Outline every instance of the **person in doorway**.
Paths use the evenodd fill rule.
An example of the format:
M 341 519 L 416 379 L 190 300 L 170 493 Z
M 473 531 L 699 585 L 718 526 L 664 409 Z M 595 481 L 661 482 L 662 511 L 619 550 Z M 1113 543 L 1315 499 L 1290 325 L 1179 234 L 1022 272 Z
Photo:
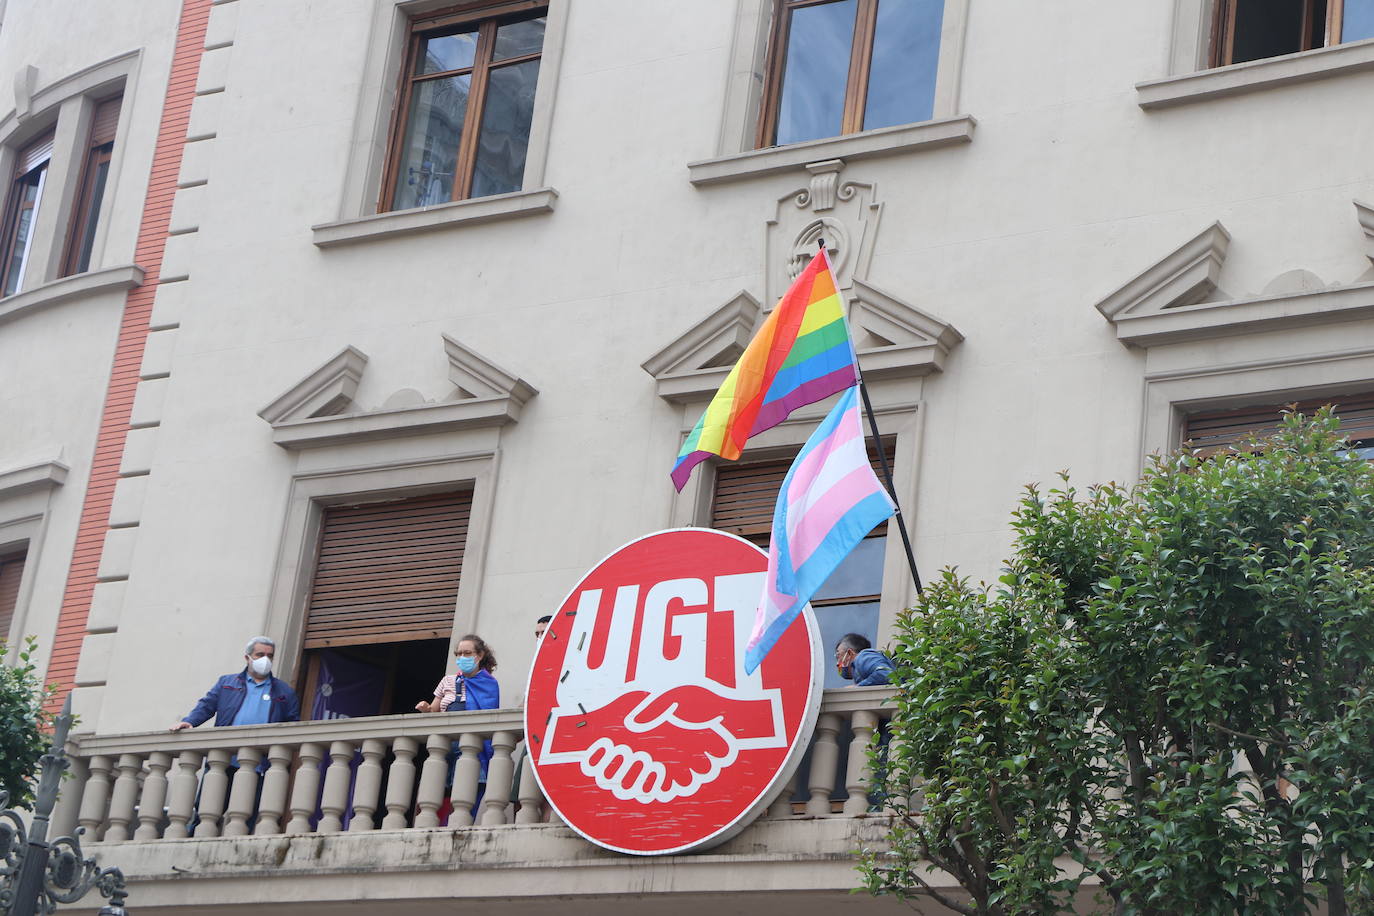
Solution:
M 254 636 L 244 649 L 245 670 L 222 676 L 186 717 L 169 728 L 173 731 L 196 727 L 213 718 L 215 726 L 243 725 L 300 721 L 299 700 L 291 687 L 271 674 L 276 643 L 267 636 Z
M 467 711 L 500 708 L 499 684 L 491 672 L 496 668 L 496 659 L 487 644 L 477 635 L 469 634 L 460 639 L 454 651 L 456 672 L 443 677 L 435 689 L 432 700 L 417 702 L 415 709 L 421 712 Z M 480 770 L 477 798 L 471 811 L 475 817 L 485 793 L 488 765 L 493 753 L 493 744 L 487 739 L 479 756 Z M 451 748 L 446 786 L 452 786 L 456 762 L 461 753 L 459 742 L 453 741 Z M 452 810 L 451 800 L 446 797 L 438 812 L 440 823 L 446 825 Z
M 860 634 L 850 632 L 841 638 L 835 649 L 835 659 L 836 667 L 840 675 L 847 680 L 852 680 L 854 686 L 888 685 L 893 668 L 893 662 L 886 654 L 872 648 L 869 640 Z

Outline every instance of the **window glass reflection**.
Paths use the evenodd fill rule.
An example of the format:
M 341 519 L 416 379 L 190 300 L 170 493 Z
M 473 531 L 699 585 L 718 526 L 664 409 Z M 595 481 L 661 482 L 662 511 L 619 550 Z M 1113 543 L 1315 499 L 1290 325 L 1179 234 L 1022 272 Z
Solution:
M 502 25 L 497 30 L 493 57 L 496 61 L 540 52 L 543 44 L 545 25 L 545 17 Z
M 871 129 L 928 120 L 932 117 L 943 13 L 943 0 L 881 0 L 878 8 L 863 127 Z
M 886 536 L 879 536 L 865 539 L 847 556 L 813 596 L 812 601 L 820 601 L 828 599 L 875 595 L 880 593 L 883 574 L 883 563 L 886 545 Z
M 452 197 L 458 149 L 466 110 L 471 76 L 464 75 L 430 80 L 416 84 L 410 108 L 409 122 L 392 207 L 400 209 L 428 206 L 449 201 Z
M 1374 0 L 1345 0 L 1342 17 L 1341 41 L 1348 42 L 1371 38 L 1374 38 Z
M 780 145 L 839 135 L 841 131 L 857 4 L 857 0 L 841 0 L 833 3 L 794 9 L 791 14 L 775 142 Z
M 418 75 L 470 68 L 474 64 L 478 34 L 477 30 L 450 35 L 428 38 L 424 42 L 419 58 Z
M 539 60 L 533 60 L 492 70 L 489 79 L 473 179 L 472 196 L 477 197 L 516 191 L 522 187 L 533 109 L 533 102 L 539 70 Z

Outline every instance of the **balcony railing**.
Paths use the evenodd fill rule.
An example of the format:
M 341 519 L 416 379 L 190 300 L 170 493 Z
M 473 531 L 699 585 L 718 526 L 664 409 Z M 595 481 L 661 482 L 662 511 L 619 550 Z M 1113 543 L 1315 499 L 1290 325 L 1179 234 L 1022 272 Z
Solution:
M 489 711 L 409 715 L 131 734 L 78 736 L 70 745 L 74 773 L 64 787 L 53 822 L 59 833 L 83 826 L 88 839 L 107 843 L 294 834 L 417 830 L 439 827 L 447 810 L 447 828 L 497 828 L 512 824 L 559 823 L 544 802 L 527 755 L 516 751 L 523 738 L 523 713 L 518 708 Z M 826 690 L 811 747 L 801 769 L 760 819 L 856 817 L 870 812 L 868 746 L 889 714 L 890 688 Z M 483 787 L 479 754 L 487 740 L 493 749 Z M 450 752 L 455 741 L 461 750 L 449 786 Z M 518 767 L 520 774 L 515 801 L 511 794 Z

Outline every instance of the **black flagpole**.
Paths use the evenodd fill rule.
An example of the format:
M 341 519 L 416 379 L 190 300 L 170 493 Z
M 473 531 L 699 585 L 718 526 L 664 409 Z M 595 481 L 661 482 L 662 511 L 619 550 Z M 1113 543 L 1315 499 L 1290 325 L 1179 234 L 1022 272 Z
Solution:
M 860 392 L 879 460 L 885 486 L 895 508 L 894 516 L 897 524 L 918 596 L 923 595 L 923 589 L 908 531 L 905 524 L 904 517 L 896 492 L 891 472 L 882 443 L 874 412 L 858 361 L 855 349 L 855 367 Z M 818 241 L 819 248 L 824 252 L 824 241 L 822 237 Z

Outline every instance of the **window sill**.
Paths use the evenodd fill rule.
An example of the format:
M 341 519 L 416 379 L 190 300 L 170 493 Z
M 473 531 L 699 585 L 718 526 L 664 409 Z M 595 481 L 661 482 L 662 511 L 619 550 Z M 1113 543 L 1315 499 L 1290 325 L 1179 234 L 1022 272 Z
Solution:
M 454 202 L 419 209 L 396 211 L 312 226 L 314 244 L 321 248 L 426 232 L 453 226 L 470 225 L 552 212 L 559 193 L 551 187 Z
M 809 163 L 830 159 L 853 160 L 888 156 L 919 150 L 970 142 L 977 122 L 971 115 L 955 117 L 764 149 L 689 163 L 689 181 L 698 187 L 763 176 L 802 167 Z
M 131 264 L 83 273 L 59 279 L 0 300 L 0 324 L 49 306 L 74 299 L 112 291 L 120 291 L 142 285 L 144 280 L 144 269 L 136 265 Z
M 1146 110 L 1171 107 L 1320 79 L 1374 68 L 1374 39 L 1340 45 L 1143 82 L 1136 84 L 1139 106 Z

